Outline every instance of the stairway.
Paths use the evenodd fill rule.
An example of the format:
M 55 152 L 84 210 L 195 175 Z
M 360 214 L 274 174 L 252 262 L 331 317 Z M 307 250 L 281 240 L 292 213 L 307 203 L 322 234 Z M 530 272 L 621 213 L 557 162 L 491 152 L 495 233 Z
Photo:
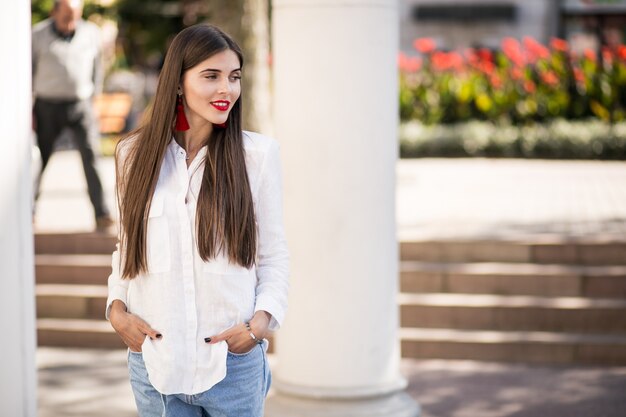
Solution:
M 77 234 L 35 234 L 35 259 L 37 326 L 38 346 L 101 348 L 108 349 L 125 347 L 104 316 L 107 297 L 107 279 L 111 271 L 111 254 L 115 247 L 116 238 L 112 235 L 97 233 Z M 268 336 L 269 344 L 268 352 L 273 353 L 272 336 Z
M 401 242 L 399 310 L 401 327 L 399 333 L 403 358 L 467 359 L 551 363 L 626 365 L 626 242 L 608 242 L 588 241 L 568 242 L 448 241 Z M 58 346 L 120 348 L 124 346 L 103 316 L 107 296 L 106 281 L 110 271 L 110 256 L 115 244 L 114 236 L 87 233 L 83 234 L 36 234 L 35 247 L 38 340 L 40 346 Z
M 559 364 L 563 363 L 626 365 L 626 242 L 579 241 L 553 242 L 539 240 L 530 242 L 492 241 L 436 241 L 402 242 L 401 249 L 399 309 L 401 326 L 400 333 L 402 356 L 413 358 L 466 359 Z
M 43 346 L 109 348 L 123 348 L 124 345 L 104 317 L 107 294 L 107 279 L 111 269 L 111 255 L 115 246 L 115 236 L 96 233 L 83 233 L 81 234 L 35 234 L 35 259 L 37 326 L 38 345 Z

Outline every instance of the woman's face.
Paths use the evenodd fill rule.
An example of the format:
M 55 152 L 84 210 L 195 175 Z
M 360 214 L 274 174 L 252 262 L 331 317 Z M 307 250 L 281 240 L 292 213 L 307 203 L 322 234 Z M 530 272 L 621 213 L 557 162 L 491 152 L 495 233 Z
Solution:
M 183 100 L 185 104 L 186 116 L 192 129 L 197 128 L 207 123 L 220 124 L 225 123 L 234 104 L 241 94 L 241 67 L 237 55 L 231 50 L 225 50 L 215 54 L 197 65 L 189 69 L 183 74 L 182 83 Z

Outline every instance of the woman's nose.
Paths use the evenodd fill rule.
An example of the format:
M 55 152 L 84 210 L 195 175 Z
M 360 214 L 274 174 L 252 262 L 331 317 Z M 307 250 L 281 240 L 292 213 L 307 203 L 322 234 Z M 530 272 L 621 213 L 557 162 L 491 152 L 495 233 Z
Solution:
M 222 93 L 228 93 L 230 92 L 232 88 L 230 84 L 230 80 L 228 78 L 224 78 L 220 83 L 219 88 L 219 92 Z

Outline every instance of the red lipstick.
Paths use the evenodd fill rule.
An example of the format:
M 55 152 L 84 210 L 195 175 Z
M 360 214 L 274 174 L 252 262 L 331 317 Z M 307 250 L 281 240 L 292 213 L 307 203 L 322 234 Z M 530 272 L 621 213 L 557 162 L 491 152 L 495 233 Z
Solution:
M 226 100 L 219 100 L 210 103 L 213 107 L 220 111 L 224 111 L 223 112 L 228 110 L 230 106 L 230 102 Z

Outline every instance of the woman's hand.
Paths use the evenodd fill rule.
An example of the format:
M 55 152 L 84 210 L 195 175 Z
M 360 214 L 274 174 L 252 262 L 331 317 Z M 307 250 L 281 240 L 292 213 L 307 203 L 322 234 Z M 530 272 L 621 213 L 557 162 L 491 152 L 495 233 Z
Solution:
M 250 331 L 247 330 L 245 323 L 241 323 L 219 334 L 205 339 L 206 343 L 214 344 L 222 341 L 226 341 L 229 351 L 233 353 L 247 353 L 258 343 L 250 337 Z M 267 311 L 257 311 L 249 322 L 250 326 L 252 332 L 258 340 L 264 339 L 267 334 L 271 316 Z
M 143 343 L 147 335 L 152 339 L 163 337 L 159 332 L 153 329 L 143 320 L 137 316 L 126 311 L 126 306 L 119 300 L 115 300 L 112 304 L 109 318 L 112 326 L 125 344 L 134 352 L 141 352 Z

